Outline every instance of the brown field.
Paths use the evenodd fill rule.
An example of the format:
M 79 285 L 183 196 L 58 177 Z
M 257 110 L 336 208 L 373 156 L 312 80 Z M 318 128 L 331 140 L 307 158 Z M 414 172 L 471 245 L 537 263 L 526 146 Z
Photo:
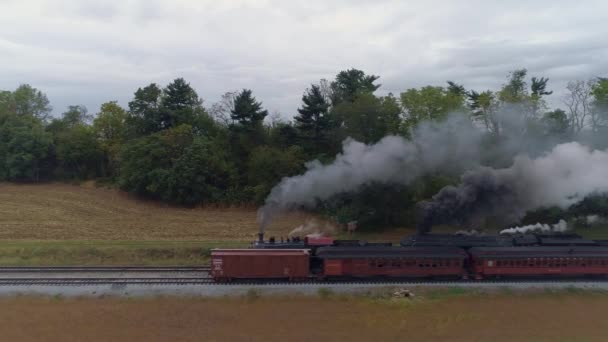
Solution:
M 605 313 L 608 309 L 608 295 L 600 293 L 542 293 L 513 295 L 499 294 L 477 294 L 436 298 L 432 297 L 394 300 L 346 297 L 234 298 L 210 299 L 201 298 L 77 299 L 17 297 L 0 299 L 0 320 L 2 324 L 2 340 L 9 341 L 288 341 L 429 341 L 437 340 L 468 341 L 605 341 L 608 337 L 608 329 L 605 324 Z
M 61 184 L 17 185 L 4 183 L 0 185 L 0 240 L 132 240 L 233 241 L 250 241 L 255 238 L 258 231 L 255 208 L 201 208 L 189 209 L 173 207 L 152 202 L 139 200 L 117 190 L 85 186 Z M 279 217 L 268 229 L 268 235 L 285 236 L 312 216 L 306 214 L 295 213 Z

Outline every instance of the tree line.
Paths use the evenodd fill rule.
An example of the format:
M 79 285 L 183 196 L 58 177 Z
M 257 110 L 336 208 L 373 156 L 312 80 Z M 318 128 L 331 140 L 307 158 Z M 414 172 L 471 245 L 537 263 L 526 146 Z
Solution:
M 105 102 L 94 115 L 81 105 L 70 106 L 58 117 L 51 117 L 52 108 L 47 97 L 42 91 L 25 84 L 12 91 L 0 91 L 0 181 L 25 182 L 95 179 L 143 197 L 189 206 L 203 204 L 260 204 L 275 184 L 283 177 L 296 175 L 306 170 L 306 163 L 316 159 L 324 163 L 330 162 L 341 149 L 342 141 L 348 137 L 367 143 L 373 143 L 388 135 L 410 136 L 414 127 L 422 121 L 442 121 L 452 112 L 466 113 L 474 123 L 486 131 L 490 142 L 499 139 L 505 128 L 497 113 L 509 106 L 517 106 L 517 113 L 526 119 L 528 134 L 553 136 L 565 141 L 583 132 L 599 136 L 606 133 L 608 124 L 608 78 L 569 82 L 563 108 L 548 110 L 545 97 L 551 94 L 547 77 L 529 77 L 526 69 L 511 71 L 500 89 L 477 92 L 449 80 L 445 86 L 430 86 L 408 89 L 399 94 L 377 95 L 379 77 L 356 69 L 338 72 L 333 80 L 321 80 L 305 90 L 296 115 L 289 121 L 271 115 L 250 89 L 225 93 L 217 104 L 205 106 L 201 97 L 185 79 L 178 78 L 163 87 L 154 83 L 137 89 L 126 109 L 115 101 Z M 412 186 L 404 187 L 374 184 L 365 187 L 355 194 L 344 194 L 319 205 L 320 210 L 344 221 L 354 218 L 381 225 L 402 224 L 411 221 L 413 204 L 418 200 L 429 196 L 445 185 L 455 181 L 448 175 L 429 175 Z

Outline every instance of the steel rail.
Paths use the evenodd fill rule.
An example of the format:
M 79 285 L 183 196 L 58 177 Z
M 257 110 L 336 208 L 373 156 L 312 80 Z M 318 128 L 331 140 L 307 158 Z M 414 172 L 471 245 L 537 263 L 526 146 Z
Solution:
M 54 272 L 114 272 L 210 272 L 210 266 L 0 266 L 0 273 L 6 273 L 29 272 L 35 273 Z

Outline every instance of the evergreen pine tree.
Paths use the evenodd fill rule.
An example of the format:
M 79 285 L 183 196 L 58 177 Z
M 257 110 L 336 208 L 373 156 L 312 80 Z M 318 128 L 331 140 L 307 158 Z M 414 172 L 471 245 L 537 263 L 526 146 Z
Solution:
M 260 125 L 268 114 L 268 111 L 262 109 L 262 103 L 257 101 L 252 95 L 252 91 L 248 89 L 244 89 L 234 98 L 234 107 L 231 111 L 231 118 L 244 128 L 248 129 L 252 129 Z
M 298 136 L 304 143 L 306 148 L 311 152 L 316 153 L 320 152 L 319 149 L 323 144 L 325 135 L 329 129 L 330 124 L 328 114 L 329 104 L 323 95 L 318 85 L 313 85 L 308 89 L 302 97 L 303 106 L 298 109 L 299 115 L 294 117 L 296 127 L 298 131 Z

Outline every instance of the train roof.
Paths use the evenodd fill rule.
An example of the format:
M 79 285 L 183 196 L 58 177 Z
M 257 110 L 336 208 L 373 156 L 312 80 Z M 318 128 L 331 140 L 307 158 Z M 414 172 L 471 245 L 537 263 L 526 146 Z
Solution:
M 608 247 L 596 246 L 536 246 L 532 247 L 475 247 L 470 249 L 469 252 L 474 258 L 514 258 L 547 257 L 608 257 Z
M 415 235 L 404 237 L 401 241 L 401 246 L 407 247 L 410 246 L 441 246 L 446 247 L 450 246 L 466 248 L 475 247 L 488 247 L 511 246 L 513 245 L 513 241 L 512 237 L 506 236 L 499 236 L 495 235 L 491 236 L 479 235 L 462 235 L 440 234 L 425 234 L 421 235 Z
M 220 248 L 216 249 L 211 249 L 211 256 L 262 256 L 283 256 L 306 255 L 310 255 L 310 249 L 249 249 L 251 248 L 243 249 L 223 249 Z
M 584 239 L 579 237 L 564 238 L 554 237 L 540 237 L 539 240 L 540 244 L 544 246 L 575 246 L 573 245 L 580 246 L 592 246 L 597 245 L 597 242 L 588 239 Z
M 466 258 L 466 254 L 462 249 L 455 247 L 400 247 L 380 246 L 358 247 L 348 247 L 322 247 L 317 250 L 316 256 L 323 259 L 342 258 L 366 258 L 379 257 L 390 258 L 413 257 L 427 257 L 450 258 Z

